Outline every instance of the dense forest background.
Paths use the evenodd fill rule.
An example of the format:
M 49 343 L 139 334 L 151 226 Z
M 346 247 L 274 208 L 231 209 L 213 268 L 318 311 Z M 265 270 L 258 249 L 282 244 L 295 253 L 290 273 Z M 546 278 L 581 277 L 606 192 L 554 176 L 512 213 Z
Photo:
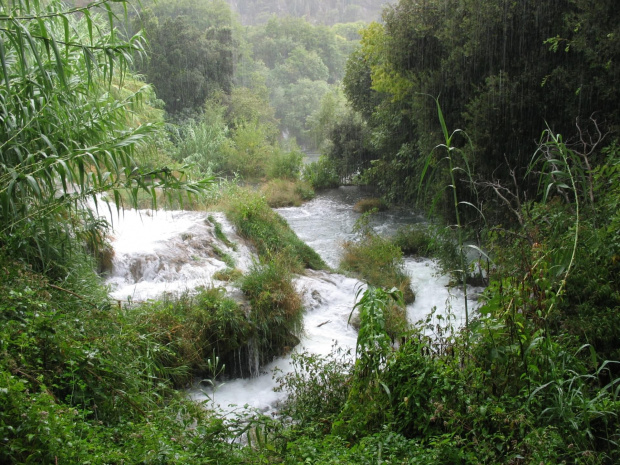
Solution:
M 5 0 L 0 7 L 0 463 L 27 463 L 548 464 L 615 464 L 620 460 L 620 85 L 620 12 L 614 0 L 398 0 L 380 8 L 376 2 L 175 0 L 154 2 Z M 385 238 L 368 227 L 369 211 L 357 225 L 358 239 L 347 244 L 340 270 L 370 283 L 355 305 L 359 328 L 355 359 L 336 349 L 327 358 L 301 352 L 293 358 L 294 372 L 278 377 L 279 388 L 289 394 L 278 419 L 250 411 L 228 419 L 187 399 L 182 390 L 198 378 L 215 382 L 225 361 L 231 373 L 244 375 L 233 363 L 256 349 L 262 365 L 294 345 L 303 310 L 293 276 L 327 267 L 270 208 L 310 199 L 318 189 L 345 184 L 368 185 L 378 197 L 369 205 L 417 207 L 429 215 L 429 223 Z M 220 209 L 257 252 L 256 264 L 245 275 L 221 249 L 212 250 L 228 266 L 219 277 L 243 295 L 243 304 L 227 296 L 224 287 L 122 305 L 110 300 L 100 278 L 111 267 L 110 224 L 97 214 L 98 208 L 157 207 L 164 203 L 173 208 Z M 457 328 L 450 313 L 413 324 L 405 320 L 400 287 L 410 286 L 402 271 L 403 254 L 435 258 L 454 286 L 465 292 L 472 283 L 486 286 L 478 308 Z M 234 247 L 215 218 L 205 218 L 222 247 Z M 302 167 L 303 151 L 322 154 L 317 162 Z
M 388 1 L 379 2 L 370 0 L 329 0 L 325 1 L 319 0 L 280 1 L 244 0 L 229 0 L 232 9 L 240 14 L 241 20 L 244 25 L 255 25 L 267 21 L 273 14 L 283 18 L 288 16 L 302 18 L 312 23 L 329 25 L 339 23 L 347 23 L 361 21 L 369 22 L 375 20 L 379 17 L 382 8 Z

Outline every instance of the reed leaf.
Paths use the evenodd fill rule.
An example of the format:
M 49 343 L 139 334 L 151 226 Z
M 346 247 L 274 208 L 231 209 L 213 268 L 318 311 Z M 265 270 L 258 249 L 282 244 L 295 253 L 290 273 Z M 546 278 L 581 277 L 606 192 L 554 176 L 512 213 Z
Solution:
M 121 99 L 115 97 L 134 56 L 144 53 L 144 39 L 140 36 L 124 41 L 115 31 L 113 22 L 115 18 L 107 0 L 92 3 L 84 7 L 68 9 L 62 1 L 34 2 L 17 0 L 0 6 L 0 63 L 3 76 L 0 87 L 0 223 L 0 240 L 3 244 L 24 246 L 29 238 L 38 243 L 30 248 L 42 264 L 50 247 L 46 242 L 52 235 L 77 234 L 65 228 L 70 225 L 78 226 L 79 210 L 85 207 L 85 202 L 107 191 L 124 188 L 133 189 L 136 193 L 130 197 L 137 203 L 137 191 L 145 190 L 156 199 L 156 190 L 171 192 L 177 190 L 189 195 L 199 194 L 207 188 L 209 179 L 194 183 L 181 175 L 159 174 L 154 182 L 143 175 L 131 176 L 134 165 L 132 156 L 136 146 L 147 141 L 159 128 L 149 124 L 129 126 L 131 111 L 141 104 L 146 86 Z

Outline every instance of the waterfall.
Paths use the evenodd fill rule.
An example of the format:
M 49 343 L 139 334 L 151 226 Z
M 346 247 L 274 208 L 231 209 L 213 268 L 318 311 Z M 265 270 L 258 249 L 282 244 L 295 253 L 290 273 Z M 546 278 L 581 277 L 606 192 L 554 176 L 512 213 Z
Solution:
M 239 288 L 214 278 L 215 273 L 227 266 L 220 254 L 225 253 L 234 259 L 237 268 L 246 273 L 257 259 L 251 248 L 238 236 L 223 214 L 179 211 L 154 213 L 130 210 L 114 220 L 114 269 L 108 279 L 112 297 L 120 301 L 153 299 L 166 293 L 190 291 L 198 286 L 216 286 L 225 288 L 229 294 L 241 298 Z M 327 355 L 335 343 L 343 349 L 355 347 L 357 333 L 348 323 L 356 292 L 364 283 L 336 273 L 307 270 L 304 275 L 297 276 L 293 282 L 304 304 L 304 331 L 295 350 Z M 213 391 L 198 387 L 189 393 L 194 400 L 220 406 L 225 412 L 235 408 L 230 405 L 246 405 L 267 412 L 273 411 L 284 394 L 274 392 L 273 370 L 277 368 L 285 373 L 291 370 L 290 356 L 279 357 L 263 366 L 256 341 L 251 340 L 224 359 L 228 378 Z M 289 223 L 298 236 L 312 246 L 330 266 L 338 266 L 342 241 L 353 238 L 353 226 L 359 214 L 353 212 L 352 205 L 364 194 L 359 189 L 348 187 L 328 191 L 302 206 L 277 210 Z M 443 314 L 449 307 L 455 327 L 461 323 L 463 310 L 463 295 L 457 290 L 448 291 L 448 277 L 439 275 L 436 265 L 430 260 L 406 259 L 405 266 L 412 279 L 412 286 L 417 295 L 415 302 L 407 308 L 408 319 L 413 322 L 426 317 L 433 308 Z M 405 211 L 390 211 L 373 219 L 375 229 L 384 235 L 402 225 L 423 221 L 419 215 Z M 218 239 L 209 217 L 218 222 L 230 241 L 236 244 L 235 249 Z

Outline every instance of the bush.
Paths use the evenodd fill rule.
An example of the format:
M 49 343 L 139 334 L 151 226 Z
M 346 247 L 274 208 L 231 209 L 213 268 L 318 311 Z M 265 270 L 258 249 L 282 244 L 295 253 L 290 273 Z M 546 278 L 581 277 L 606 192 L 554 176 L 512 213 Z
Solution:
M 277 150 L 267 162 L 266 172 L 269 179 L 283 179 L 291 181 L 295 181 L 299 179 L 304 155 L 301 151 L 297 150 L 286 152 L 282 150 Z
M 383 238 L 373 233 L 363 234 L 358 242 L 349 241 L 344 244 L 344 253 L 340 265 L 341 270 L 353 273 L 363 279 L 370 285 L 389 289 L 395 287 L 403 293 L 406 302 L 414 302 L 415 296 L 411 288 L 411 282 L 404 270 L 401 250 L 388 239 Z
M 275 208 L 294 206 L 298 206 L 302 204 L 304 200 L 309 200 L 314 196 L 314 192 L 310 186 L 304 181 L 296 181 L 296 182 L 279 179 L 273 179 L 262 186 L 261 191 L 270 207 Z
M 319 161 L 305 165 L 303 169 L 303 173 L 302 177 L 316 190 L 338 187 L 340 184 L 340 178 L 338 174 L 336 163 L 324 155 L 319 158 Z
M 276 390 L 286 392 L 287 396 L 280 408 L 280 413 L 291 418 L 295 423 L 302 427 L 316 425 L 322 428 L 324 433 L 330 432 L 331 424 L 340 412 L 347 399 L 353 363 L 353 358 L 350 351 L 346 351 L 334 345 L 329 355 L 323 356 L 306 352 L 292 354 L 293 371 L 287 374 L 276 372 L 274 376 L 278 384 Z
M 176 386 L 184 386 L 192 382 L 195 377 L 208 374 L 208 359 L 214 351 L 224 363 L 229 361 L 227 375 L 233 375 L 236 367 L 234 362 L 240 350 L 244 349 L 253 334 L 253 328 L 246 318 L 245 311 L 234 300 L 225 297 L 225 291 L 220 288 L 202 288 L 196 296 L 185 293 L 179 296 L 169 296 L 162 301 L 145 304 L 131 311 L 131 322 L 140 332 L 153 338 L 161 344 L 166 346 L 167 350 L 154 353 L 153 358 L 169 369 L 180 369 L 186 366 L 189 370 L 173 372 L 172 380 Z
M 427 228 L 423 228 L 415 226 L 411 226 L 398 229 L 393 240 L 395 245 L 397 245 L 405 255 L 428 257 L 432 256 L 434 239 L 429 232 Z
M 388 205 L 383 199 L 373 198 L 366 198 L 360 200 L 355 204 L 353 208 L 355 212 L 362 213 L 366 213 L 372 211 L 384 211 L 388 209 Z
M 253 327 L 260 356 L 259 362 L 262 364 L 270 362 L 275 356 L 283 355 L 300 342 L 296 335 L 301 334 L 303 322 L 303 309 L 301 300 L 292 283 L 292 276 L 284 261 L 275 257 L 273 260 L 263 265 L 255 265 L 241 281 L 241 288 L 250 301 L 251 309 L 249 320 Z

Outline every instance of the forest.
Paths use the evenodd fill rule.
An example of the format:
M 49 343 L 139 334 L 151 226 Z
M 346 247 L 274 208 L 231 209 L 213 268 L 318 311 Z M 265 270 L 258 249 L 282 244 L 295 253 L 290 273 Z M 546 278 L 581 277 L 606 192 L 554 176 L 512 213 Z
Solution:
M 0 443 L 0 463 L 181 464 L 614 464 L 620 462 L 620 15 L 615 0 L 399 0 L 380 5 L 371 1 L 115 0 L 1 0 L 0 5 Z M 114 220 L 139 210 L 148 217 L 163 209 L 199 213 L 213 240 L 199 246 L 223 264 L 211 285 L 136 302 L 113 299 L 107 280 L 114 265 Z M 226 415 L 186 395 L 197 379 L 214 388 L 237 377 L 249 377 L 299 343 L 305 307 L 295 282 L 322 272 L 366 282 L 353 296 L 348 322 L 358 331 L 351 351 L 336 346 L 328 356 L 293 350 L 291 372 L 273 374 L 279 391 L 286 394 L 275 415 L 240 409 Z M 341 186 L 359 186 L 373 195 L 356 204 L 355 240 L 343 242 L 341 263 L 334 268 L 300 238 L 273 208 L 300 205 Z M 416 297 L 402 260 L 431 258 L 466 304 L 463 323 L 436 308 L 422 321 L 408 321 L 406 308 Z M 415 210 L 427 220 L 385 236 L 372 227 L 379 211 Z M 236 257 L 247 247 L 254 254 L 246 270 Z M 482 287 L 474 308 L 468 308 L 467 292 Z

